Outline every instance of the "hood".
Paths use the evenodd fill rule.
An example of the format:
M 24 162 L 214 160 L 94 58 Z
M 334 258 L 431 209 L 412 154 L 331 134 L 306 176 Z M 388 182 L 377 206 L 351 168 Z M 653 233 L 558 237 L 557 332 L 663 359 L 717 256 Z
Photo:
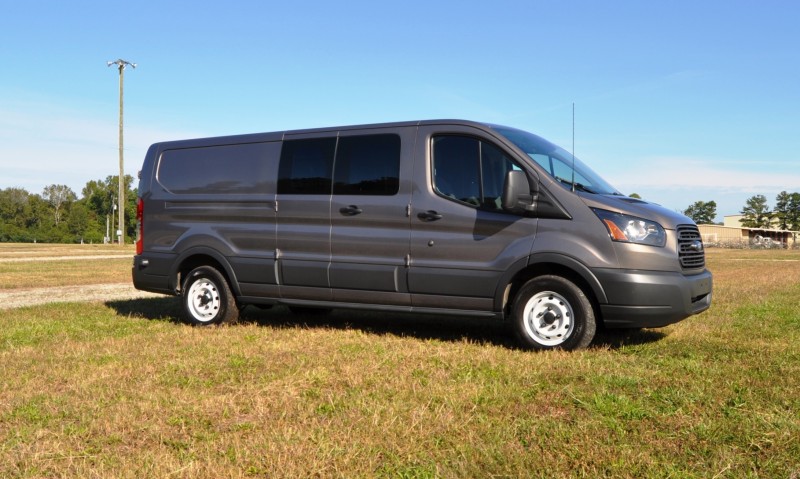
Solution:
M 617 195 L 602 195 L 583 193 L 577 193 L 585 204 L 590 207 L 603 209 L 626 214 L 657 222 L 665 228 L 674 230 L 678 225 L 695 224 L 693 220 L 686 216 L 680 213 L 672 211 L 657 204 L 625 196 Z

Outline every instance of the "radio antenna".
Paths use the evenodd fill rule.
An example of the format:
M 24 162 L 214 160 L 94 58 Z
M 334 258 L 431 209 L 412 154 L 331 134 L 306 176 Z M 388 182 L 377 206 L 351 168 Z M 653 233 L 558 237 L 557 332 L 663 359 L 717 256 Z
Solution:
M 571 171 L 572 171 L 571 188 L 572 192 L 575 192 L 576 188 L 575 187 L 575 104 L 573 101 L 572 106 L 572 162 Z

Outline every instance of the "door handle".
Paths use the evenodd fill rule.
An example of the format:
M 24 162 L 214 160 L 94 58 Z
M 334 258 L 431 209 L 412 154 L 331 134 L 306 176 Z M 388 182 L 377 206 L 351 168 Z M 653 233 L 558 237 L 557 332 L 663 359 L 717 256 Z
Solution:
M 443 215 L 433 210 L 429 210 L 427 211 L 418 213 L 417 217 L 423 221 L 434 221 L 442 219 Z
M 362 209 L 355 205 L 348 205 L 350 206 L 340 208 L 339 210 L 342 215 L 347 216 L 354 216 L 359 214 L 362 213 Z

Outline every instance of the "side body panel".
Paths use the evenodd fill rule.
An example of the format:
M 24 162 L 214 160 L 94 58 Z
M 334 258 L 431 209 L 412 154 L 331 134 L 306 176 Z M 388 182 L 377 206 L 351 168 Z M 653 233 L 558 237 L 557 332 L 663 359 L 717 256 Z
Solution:
M 277 294 L 275 267 L 276 228 L 274 172 L 277 167 L 280 142 L 266 140 L 239 143 L 198 145 L 194 142 L 176 142 L 163 144 L 149 153 L 143 174 L 148 174 L 149 184 L 145 182 L 140 188 L 145 207 L 143 229 L 145 233 L 145 254 L 151 257 L 144 265 L 139 264 L 139 282 L 161 281 L 147 276 L 169 277 L 169 290 L 175 290 L 179 255 L 196 248 L 210 248 L 228 263 L 232 285 L 239 294 Z M 208 162 L 232 163 L 248 160 L 257 172 L 247 183 L 234 184 L 222 182 L 206 168 Z M 182 167 L 170 174 L 168 164 L 173 160 Z

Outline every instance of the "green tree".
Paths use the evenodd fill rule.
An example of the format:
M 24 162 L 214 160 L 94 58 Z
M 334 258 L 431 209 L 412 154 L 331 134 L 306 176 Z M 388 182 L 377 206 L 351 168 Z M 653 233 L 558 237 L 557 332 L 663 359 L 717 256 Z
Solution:
M 27 227 L 27 231 L 28 237 L 23 241 L 56 242 L 60 241 L 60 235 L 56 230 L 53 219 L 54 219 L 53 207 L 50 203 L 39 195 L 32 193 L 29 197 L 30 211 L 31 209 Z
M 71 238 L 80 239 L 85 239 L 85 237 L 90 225 L 90 215 L 88 209 L 84 206 L 83 202 L 79 202 L 72 205 L 67 216 L 67 228 Z
M 776 204 L 774 214 L 779 222 L 779 228 L 783 230 L 790 230 L 797 231 L 800 227 L 800 193 L 795 192 L 789 193 L 783 191 L 776 196 Z
M 747 199 L 745 206 L 740 212 L 743 216 L 741 223 L 744 227 L 755 228 L 768 228 L 771 226 L 772 214 L 768 205 L 765 195 L 756 195 Z
M 104 236 L 106 219 L 116 222 L 116 215 L 114 209 L 118 194 L 118 176 L 108 176 L 103 180 L 90 180 L 82 190 L 82 200 L 89 211 L 90 223 L 88 230 L 95 231 L 102 231 Z M 129 175 L 125 175 L 124 179 L 125 195 L 124 213 L 125 217 L 125 235 L 130 238 L 135 234 L 135 222 L 137 191 L 132 187 L 134 179 Z
M 778 221 L 778 227 L 782 230 L 789 230 L 788 226 L 790 221 L 790 207 L 791 195 L 785 191 L 781 191 L 776 197 L 776 202 L 774 212 L 773 211 L 774 216 Z
M 710 201 L 706 202 L 702 201 L 697 201 L 689 206 L 683 213 L 692 219 L 696 224 L 713 224 L 714 219 L 716 216 L 716 208 L 717 206 L 715 201 Z
M 83 202 L 85 201 L 87 208 L 102 216 L 103 216 L 109 212 L 111 208 L 112 192 L 108 190 L 107 186 L 103 180 L 89 180 L 86 184 L 81 193 Z
M 8 188 L 0 190 L 0 242 L 74 242 L 82 240 L 96 242 L 102 241 L 106 230 L 106 219 L 112 215 L 118 192 L 118 176 L 109 176 L 102 180 L 90 180 L 81 191 L 82 196 L 80 200 L 68 186 L 55 184 L 45 187 L 42 195 L 33 194 L 21 188 Z M 137 190 L 133 188 L 134 178 L 127 174 L 124 179 L 126 192 L 124 209 L 125 219 L 125 236 L 131 238 L 135 233 L 135 218 Z
M 787 217 L 787 224 L 789 230 L 796 231 L 800 231 L 800 193 L 796 192 L 790 193 L 789 200 L 787 210 L 788 210 Z
M 44 188 L 43 192 L 43 196 L 52 206 L 54 210 L 54 221 L 56 226 L 58 226 L 65 209 L 69 206 L 69 204 L 77 199 L 75 193 L 66 185 L 61 185 L 53 184 Z
M 13 242 L 26 241 L 27 237 L 27 229 L 31 222 L 31 208 L 30 199 L 31 195 L 25 190 L 21 188 L 7 188 L 0 191 L 0 241 L 7 242 Z

